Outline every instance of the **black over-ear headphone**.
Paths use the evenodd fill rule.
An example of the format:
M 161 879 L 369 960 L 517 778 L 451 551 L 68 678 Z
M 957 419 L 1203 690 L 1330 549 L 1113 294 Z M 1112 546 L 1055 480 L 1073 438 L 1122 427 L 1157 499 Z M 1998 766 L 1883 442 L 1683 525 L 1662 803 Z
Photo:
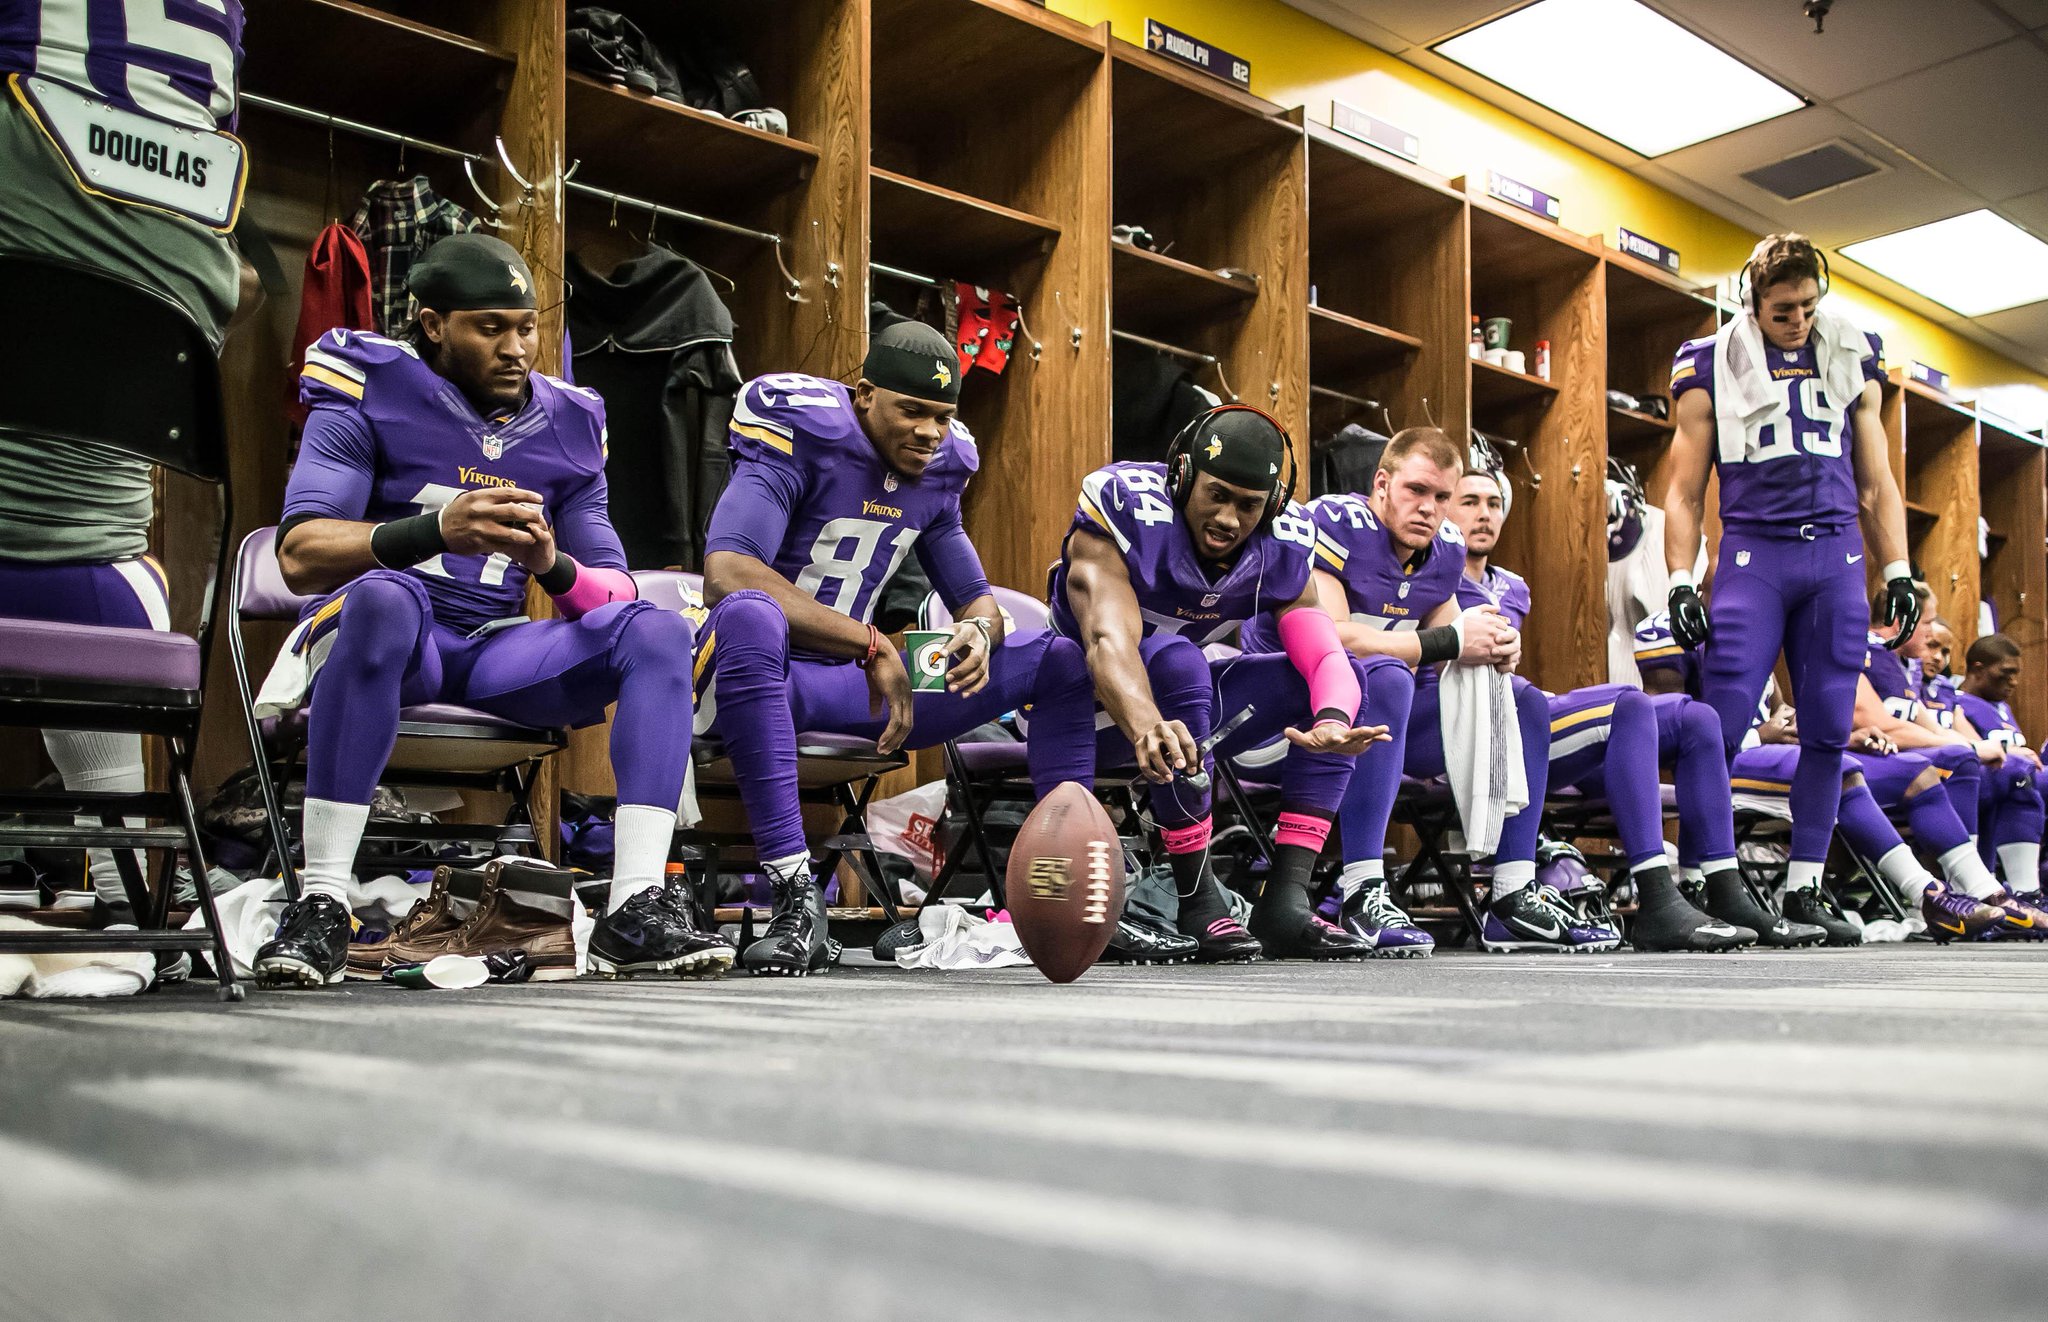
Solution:
M 1252 405 L 1232 403 L 1207 410 L 1190 421 L 1178 432 L 1168 446 L 1165 462 L 1171 498 L 1176 510 L 1184 510 L 1192 493 L 1195 474 L 1191 452 L 1195 437 L 1202 425 L 1220 413 L 1238 410 L 1251 412 L 1271 423 L 1281 436 L 1287 463 L 1285 475 L 1275 482 L 1268 496 L 1259 524 L 1260 531 L 1269 528 L 1290 499 L 1297 474 L 1296 461 L 1289 432 L 1275 417 Z
M 1745 302 L 1754 316 L 1761 316 L 1761 289 L 1757 282 L 1760 257 L 1753 256 L 1743 265 L 1742 278 L 1746 291 Z M 1831 275 L 1827 258 L 1819 246 L 1808 243 L 1816 258 L 1819 271 L 1819 296 L 1825 296 L 1830 289 Z

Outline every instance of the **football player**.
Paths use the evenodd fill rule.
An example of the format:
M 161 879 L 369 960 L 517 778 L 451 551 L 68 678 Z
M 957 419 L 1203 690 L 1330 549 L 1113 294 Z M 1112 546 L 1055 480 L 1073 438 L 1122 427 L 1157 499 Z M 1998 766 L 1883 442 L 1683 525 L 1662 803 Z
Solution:
M 1062 763 L 1053 779 L 1091 783 L 1096 760 L 1132 757 L 1155 786 L 1150 797 L 1180 894 L 1178 930 L 1196 940 L 1198 962 L 1236 962 L 1257 958 L 1353 959 L 1368 953 L 1366 944 L 1315 915 L 1310 902 L 1311 875 L 1360 750 L 1386 735 L 1384 727 L 1360 727 L 1361 683 L 1309 583 L 1315 531 L 1301 507 L 1287 499 L 1294 470 L 1286 433 L 1274 419 L 1253 407 L 1225 404 L 1193 419 L 1172 442 L 1166 464 L 1117 462 L 1088 475 L 1048 591 L 1056 631 L 1082 645 L 1081 684 L 1034 710 L 1029 735 L 1034 752 L 1048 744 Z M 1207 860 L 1212 823 L 1203 743 L 1215 722 L 1230 720 L 1248 706 L 1254 714 L 1214 751 L 1222 757 L 1284 735 L 1294 746 L 1285 759 L 1272 873 L 1252 912 L 1249 931 L 1237 921 Z M 1201 649 L 1260 616 L 1272 618 L 1268 637 L 1213 668 Z M 1110 728 L 1099 736 L 1090 680 Z M 1069 666 L 1072 652 L 1052 659 Z
M 802 976 L 827 966 L 826 911 L 805 841 L 798 797 L 796 732 L 816 730 L 874 738 L 881 752 L 932 746 L 1021 707 L 1058 695 L 1057 675 L 1086 700 L 1078 649 L 1043 630 L 1009 637 L 961 515 L 962 492 L 979 465 L 973 437 L 956 416 L 961 372 L 957 351 L 941 333 L 921 323 L 905 321 L 875 334 L 855 386 L 793 373 L 762 376 L 743 387 L 731 424 L 732 476 L 713 513 L 707 540 L 706 595 L 712 605 L 697 650 L 698 732 L 717 735 L 730 755 L 775 904 L 767 930 L 741 954 L 744 966 L 758 974 Z M 945 691 L 913 692 L 906 656 L 888 644 L 871 621 L 880 593 L 906 555 L 914 553 L 954 618 Z M 1042 795 L 1064 777 L 1044 775 L 1050 749 L 1031 741 L 1033 781 Z M 1049 647 L 1074 651 L 1066 667 L 1045 664 Z
M 1715 336 L 1689 342 L 1676 354 L 1671 386 L 1678 429 L 1670 451 L 1672 482 L 1665 506 L 1670 625 L 1679 647 L 1704 646 L 1702 695 L 1720 717 L 1725 751 L 1732 761 L 1781 650 L 1786 655 L 1800 712 L 1801 756 L 1793 778 L 1791 862 L 1784 917 L 1826 927 L 1833 919 L 1820 895 L 1821 875 L 1836 815 L 1869 611 L 1863 597 L 1865 546 L 1882 567 L 1882 618 L 1911 630 L 1917 611 L 1906 554 L 1903 502 L 1892 473 L 1879 411 L 1881 375 L 1873 348 L 1859 330 L 1817 306 L 1825 290 L 1823 260 L 1804 236 L 1780 233 L 1759 242 L 1746 265 L 1749 305 Z M 1709 472 L 1718 472 L 1722 532 L 1710 612 L 1690 576 L 1699 548 Z
M 732 962 L 730 944 L 693 926 L 688 899 L 663 884 L 688 759 L 691 622 L 639 599 L 606 510 L 604 405 L 596 395 L 534 371 L 538 329 L 533 276 L 514 248 L 487 234 L 443 238 L 412 268 L 407 281 L 421 309 L 405 341 L 336 329 L 307 351 L 300 396 L 311 409 L 280 522 L 276 553 L 288 585 L 317 594 L 283 648 L 258 704 L 276 710 L 310 700 L 302 898 L 287 906 L 275 938 L 258 950 L 254 969 L 264 981 L 317 985 L 341 980 L 351 928 L 346 889 L 376 783 L 394 746 L 401 707 L 432 702 L 462 703 L 534 727 L 593 725 L 617 702 L 609 750 L 620 796 L 609 909 L 589 941 L 590 962 L 598 972 L 668 971 L 715 976 Z M 530 578 L 550 594 L 562 618 L 533 622 L 522 617 Z
M 1769 947 L 1796 947 L 1818 943 L 1826 934 L 1819 926 L 1795 924 L 1760 907 L 1743 884 L 1735 859 L 1728 772 L 1713 710 L 1680 694 L 1654 697 L 1630 684 L 1605 684 L 1549 696 L 1551 784 L 1576 788 L 1605 800 L 1613 814 L 1638 899 L 1638 912 L 1628 931 L 1632 944 L 1643 950 L 1723 951 L 1761 942 Z M 1507 512 L 1502 481 L 1493 472 L 1471 471 L 1460 478 L 1451 512 L 1465 543 L 1465 566 L 1457 597 L 1462 606 L 1494 605 L 1519 630 L 1532 607 L 1529 586 L 1522 577 L 1491 562 Z M 1694 908 L 1673 880 L 1664 846 L 1659 764 L 1673 765 L 1682 826 L 1689 820 L 1701 834 L 1705 914 Z
M 1903 754 L 1880 731 L 1860 726 L 1850 735 L 1837 826 L 1844 839 L 1896 886 L 1910 907 L 1909 930 L 1931 932 L 1937 940 L 1976 934 L 2008 923 L 2006 912 L 1971 896 L 1988 879 L 1944 788 L 1947 775 L 1922 756 Z M 1731 789 L 1772 816 L 1786 817 L 1800 750 L 1795 710 L 1775 704 L 1770 684 L 1731 767 Z M 1674 643 L 1666 614 L 1647 618 L 1635 633 L 1635 659 L 1647 690 L 1654 694 L 1697 694 L 1700 670 L 1697 654 Z M 1860 945 L 1864 934 L 1844 916 L 1825 890 L 1815 895 L 1827 945 Z M 1689 887 L 1701 884 L 1702 852 L 1684 812 L 1685 796 L 1681 795 L 1680 859 Z M 1929 874 L 1886 816 L 1886 810 L 1903 812 L 1920 843 L 1939 858 L 1947 883 Z M 1726 857 L 1733 854 L 1733 832 L 1726 837 Z
M 1955 720 L 1959 729 L 2000 743 L 2006 752 L 2005 766 L 2031 772 L 2038 792 L 2043 776 L 2040 755 L 2030 747 L 2009 704 L 2021 677 L 2021 650 L 2011 638 L 1999 632 L 1976 639 L 1966 653 L 1967 672 L 1956 702 Z M 2026 840 L 2025 812 L 2015 812 L 2016 821 L 2008 828 L 2003 823 L 2003 812 L 1989 839 L 1996 852 L 2006 885 L 2028 907 L 2045 910 L 2039 871 L 2040 833 Z
M 1455 524 L 1447 521 L 1454 489 L 1465 467 L 1459 447 L 1434 427 L 1401 430 L 1384 448 L 1369 496 L 1329 494 L 1310 504 L 1316 534 L 1315 589 L 1347 650 L 1363 664 L 1369 712 L 1389 725 L 1391 740 L 1364 753 L 1342 804 L 1341 923 L 1383 955 L 1429 954 L 1433 943 L 1389 898 L 1383 871 L 1385 831 L 1403 772 L 1421 778 L 1446 772 L 1437 669 L 1443 663 L 1513 670 L 1520 658 L 1520 634 L 1492 603 L 1460 609 L 1456 591 L 1465 565 L 1465 547 Z M 1486 950 L 1612 950 L 1619 937 L 1605 927 L 1585 925 L 1552 889 L 1534 884 L 1538 826 L 1547 777 L 1547 712 L 1541 692 L 1516 675 L 1513 685 L 1529 804 L 1504 821 L 1493 857 L 1492 895 L 1479 937 Z
M 1923 706 L 1943 729 L 1954 729 L 1961 683 L 1950 670 L 1958 647 L 1953 631 L 1945 620 L 1936 618 L 1926 632 L 1924 644 L 1918 655 L 1918 696 Z M 1917 629 L 1900 653 L 1914 660 L 1916 643 L 1922 636 Z
M 234 124 L 243 17 L 239 0 L 179 8 L 135 29 L 84 4 L 0 5 L 0 80 L 19 74 L 21 91 L 0 98 L 0 253 L 71 263 L 152 289 L 181 307 L 217 352 L 245 287 L 243 269 L 227 234 L 240 181 L 228 164 L 241 150 L 223 131 Z M 171 628 L 164 572 L 147 553 L 153 512 L 150 464 L 61 438 L 13 430 L 0 433 L 0 615 L 69 623 L 166 631 Z M 122 732 L 44 730 L 44 746 L 68 790 L 140 793 L 146 788 L 141 736 Z M 170 174 L 143 179 L 136 170 L 118 190 L 74 169 L 66 160 L 86 160 L 84 124 L 97 134 L 115 128 L 139 145 L 172 143 Z M 111 850 L 90 850 L 90 888 L 57 895 L 60 907 L 89 907 L 95 892 L 131 922 Z M 198 154 L 214 166 L 214 183 L 190 181 L 189 159 Z M 175 178 L 179 149 L 187 154 L 187 178 Z M 72 153 L 59 142 L 73 132 L 81 139 Z

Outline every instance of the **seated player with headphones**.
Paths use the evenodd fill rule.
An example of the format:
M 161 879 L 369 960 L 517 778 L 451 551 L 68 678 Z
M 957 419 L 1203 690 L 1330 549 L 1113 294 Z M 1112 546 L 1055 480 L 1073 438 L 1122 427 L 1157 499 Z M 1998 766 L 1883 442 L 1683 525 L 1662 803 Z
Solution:
M 531 726 L 589 726 L 618 704 L 609 748 L 620 797 L 610 907 L 590 939 L 590 959 L 598 971 L 719 973 L 733 958 L 723 937 L 699 931 L 664 875 L 689 756 L 689 620 L 639 599 L 607 511 L 602 400 L 532 369 L 539 336 L 532 274 L 515 249 L 488 234 L 443 238 L 407 275 L 421 309 L 406 341 L 337 329 L 307 351 L 300 396 L 311 408 L 278 530 L 277 555 L 287 584 L 318 597 L 288 638 L 257 702 L 278 711 L 310 700 L 302 897 L 286 907 L 275 938 L 256 953 L 259 979 L 313 985 L 341 981 L 352 929 L 346 891 L 377 782 L 394 747 L 403 706 L 453 701 Z M 529 578 L 551 594 L 562 619 L 523 618 Z
M 1086 679 L 1077 650 L 1044 631 L 1009 636 L 960 512 L 962 495 L 979 462 L 973 438 L 956 416 L 961 377 L 957 348 L 931 326 L 905 321 L 875 334 L 855 386 L 789 372 L 762 376 L 743 387 L 731 423 L 732 477 L 714 510 L 707 539 L 706 595 L 712 607 L 697 640 L 697 732 L 717 734 L 730 757 L 775 902 L 767 930 L 740 958 L 756 974 L 800 976 L 827 967 L 826 911 L 806 844 L 798 795 L 796 733 L 812 730 L 874 738 L 882 751 L 933 746 L 1055 693 L 1051 677 L 1062 674 L 1084 702 Z M 870 622 L 884 586 L 913 550 L 955 620 L 946 689 L 913 693 L 906 660 Z M 1034 785 L 1046 794 L 1063 778 L 1041 774 L 1047 748 L 1034 739 L 1029 750 Z M 1075 653 L 1065 668 L 1045 662 L 1056 642 Z
M 1165 464 L 1116 462 L 1085 477 L 1074 518 L 1048 587 L 1055 631 L 1082 646 L 1077 687 L 1063 683 L 1059 702 L 1042 699 L 1031 715 L 1030 742 L 1060 760 L 1050 779 L 1092 785 L 1098 756 L 1115 761 L 1129 755 L 1155 787 L 1150 797 L 1180 895 L 1178 929 L 1196 941 L 1198 962 L 1243 962 L 1259 957 L 1345 959 L 1366 955 L 1366 945 L 1315 916 L 1309 901 L 1310 875 L 1360 751 L 1385 736 L 1384 726 L 1360 726 L 1360 678 L 1309 584 L 1314 528 L 1288 496 L 1296 470 L 1287 433 L 1274 418 L 1250 406 L 1224 405 L 1196 417 L 1172 440 Z M 1253 712 L 1215 752 L 1255 747 L 1282 735 L 1295 745 L 1286 760 L 1273 869 L 1247 929 L 1236 920 L 1209 862 L 1211 817 L 1206 738 L 1248 706 Z M 1210 664 L 1202 650 L 1248 620 L 1272 615 L 1277 649 Z M 1046 663 L 1069 665 L 1077 655 L 1059 650 Z
M 1408 428 L 1396 434 L 1383 450 L 1369 495 L 1328 494 L 1310 504 L 1317 539 L 1313 591 L 1337 624 L 1338 637 L 1365 670 L 1368 708 L 1393 734 L 1361 757 L 1342 804 L 1341 924 L 1383 956 L 1430 954 L 1434 944 L 1389 897 L 1383 863 L 1385 833 L 1403 773 L 1430 778 L 1446 773 L 1437 669 L 1442 663 L 1513 670 L 1521 656 L 1520 634 L 1492 604 L 1460 609 L 1456 594 L 1466 558 L 1462 537 L 1446 517 L 1467 456 L 1436 428 Z M 1547 710 L 1542 693 L 1517 675 L 1514 694 L 1529 805 L 1504 820 L 1493 859 L 1492 897 L 1479 940 L 1487 950 L 1556 949 L 1590 951 L 1613 949 L 1619 938 L 1605 927 L 1585 925 L 1556 892 L 1535 884 L 1537 836 L 1547 774 Z

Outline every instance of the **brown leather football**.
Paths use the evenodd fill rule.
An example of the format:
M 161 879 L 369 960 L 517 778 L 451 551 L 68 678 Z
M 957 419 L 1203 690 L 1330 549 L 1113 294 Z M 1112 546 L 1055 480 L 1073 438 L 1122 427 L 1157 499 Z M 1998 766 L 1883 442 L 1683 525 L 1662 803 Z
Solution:
M 1112 936 L 1126 900 L 1122 845 L 1106 812 L 1088 789 L 1067 781 L 1038 803 L 1024 822 L 1008 857 L 1005 887 L 1006 906 L 1023 945 L 1036 967 L 1054 984 L 1076 980 L 1098 960 Z

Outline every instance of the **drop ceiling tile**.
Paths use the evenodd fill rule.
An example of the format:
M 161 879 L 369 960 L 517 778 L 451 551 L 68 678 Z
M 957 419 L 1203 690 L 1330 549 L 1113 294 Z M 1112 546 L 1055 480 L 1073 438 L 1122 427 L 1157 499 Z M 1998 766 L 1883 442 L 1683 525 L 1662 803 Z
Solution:
M 1520 7 L 1527 0 L 1323 0 L 1328 4 L 1395 34 L 1413 45 L 1424 45 L 1501 13 Z
M 2038 237 L 2048 240 L 2048 189 L 2000 202 L 1995 210 L 2010 220 L 2028 230 Z
M 2015 39 L 1840 100 L 1838 109 L 1966 187 L 1996 201 L 2048 188 L 2048 156 L 2039 127 L 2048 120 L 2048 55 L 2027 39 Z
M 2048 0 L 1991 0 L 1998 8 L 2029 28 L 2048 26 Z
M 2012 37 L 2012 26 L 1973 0 L 1851 0 L 1836 5 L 1819 35 L 1794 0 L 1714 0 L 1711 4 L 1680 0 L 1651 0 L 1654 7 L 1810 95 L 1827 101 Z
M 1974 323 L 1986 331 L 2015 343 L 2037 355 L 2048 354 L 2048 300 L 1976 318 Z

